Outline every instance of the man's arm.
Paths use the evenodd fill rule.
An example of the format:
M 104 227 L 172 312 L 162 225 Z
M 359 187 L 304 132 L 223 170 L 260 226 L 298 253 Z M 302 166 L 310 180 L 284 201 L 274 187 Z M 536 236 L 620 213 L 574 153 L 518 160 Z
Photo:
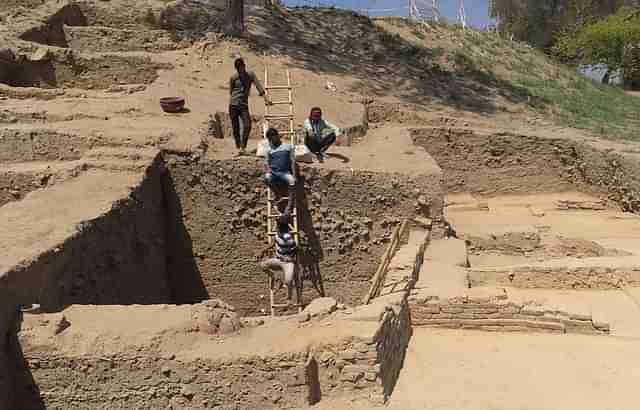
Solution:
M 336 135 L 336 136 L 340 136 L 342 133 L 341 129 L 335 125 L 330 122 L 326 120 L 324 120 L 326 126 L 332 130 Z
M 305 142 L 306 143 L 308 139 L 310 139 L 313 134 L 314 134 L 313 127 L 312 127 L 310 122 L 309 119 L 306 119 L 303 124 L 303 130 Z
M 291 145 L 290 147 L 289 154 L 289 167 L 292 173 L 292 175 L 294 174 L 294 170 L 293 167 L 295 163 L 295 145 Z
M 234 82 L 234 76 L 231 76 L 229 82 L 229 91 L 230 95 L 233 94 Z
M 265 165 L 267 172 L 271 172 L 270 161 L 270 156 L 271 154 L 269 150 L 265 156 Z
M 251 72 L 250 75 L 253 82 L 255 86 L 259 93 L 259 95 L 264 97 L 266 105 L 270 105 L 272 103 L 266 93 L 266 91 L 262 85 L 260 81 L 254 72 Z

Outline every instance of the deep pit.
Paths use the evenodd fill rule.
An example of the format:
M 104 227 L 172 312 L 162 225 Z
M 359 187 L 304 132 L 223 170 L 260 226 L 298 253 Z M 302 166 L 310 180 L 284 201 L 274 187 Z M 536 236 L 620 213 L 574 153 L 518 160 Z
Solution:
M 378 339 L 370 350 L 355 339 L 354 313 L 330 320 L 347 339 L 336 343 L 321 342 L 317 357 L 299 352 L 263 359 L 220 358 L 226 348 L 208 350 L 207 359 L 195 362 L 185 356 L 172 359 L 170 340 L 182 340 L 178 328 L 170 328 L 168 340 L 162 337 L 137 359 L 114 352 L 109 364 L 85 355 L 77 362 L 70 350 L 61 358 L 26 355 L 36 382 L 24 381 L 32 392 L 36 383 L 49 392 L 68 374 L 88 373 L 93 381 L 105 368 L 118 369 L 105 386 L 117 386 L 117 396 L 101 390 L 92 400 L 86 392 L 75 395 L 56 393 L 46 397 L 47 408 L 60 408 L 71 402 L 78 408 L 95 408 L 114 400 L 122 406 L 146 399 L 159 406 L 177 394 L 196 408 L 240 399 L 246 408 L 277 408 L 287 405 L 300 406 L 313 388 L 302 375 L 317 360 L 321 389 L 330 397 L 339 397 L 345 390 L 388 397 L 394 387 L 385 387 L 380 394 L 372 381 L 379 377 L 383 386 L 395 384 L 410 332 L 409 321 L 401 318 L 411 309 L 413 326 L 437 326 L 489 330 L 608 334 L 610 325 L 588 315 L 533 304 L 514 290 L 500 291 L 499 287 L 528 287 L 506 275 L 492 271 L 490 280 L 479 280 L 489 268 L 481 265 L 503 258 L 510 267 L 518 258 L 551 257 L 545 264 L 570 256 L 596 259 L 620 256 L 634 258 L 628 247 L 599 242 L 598 238 L 577 241 L 573 232 L 562 232 L 564 240 L 549 241 L 557 232 L 534 227 L 474 234 L 469 221 L 509 223 L 500 210 L 539 219 L 540 212 L 552 215 L 548 204 L 563 205 L 554 212 L 572 212 L 577 219 L 586 210 L 606 217 L 621 214 L 614 203 L 592 196 L 601 188 L 589 184 L 595 174 L 605 178 L 615 153 L 601 153 L 603 160 L 586 162 L 599 151 L 581 145 L 530 138 L 524 142 L 539 147 L 515 158 L 507 136 L 483 137 L 439 129 L 414 129 L 414 141 L 443 163 L 444 183 L 463 192 L 473 180 L 481 193 L 451 195 L 445 204 L 441 177 L 376 173 L 356 170 L 331 170 L 301 165 L 298 204 L 306 264 L 321 272 L 327 294 L 348 306 L 360 305 L 394 228 L 405 218 L 422 217 L 437 225 L 445 218 L 448 224 L 438 227 L 445 236 L 430 234 L 419 279 L 407 302 L 401 291 L 374 300 L 375 305 L 384 310 L 386 297 L 399 297 L 392 306 L 406 306 L 376 326 L 400 329 L 395 339 Z M 120 176 L 131 189 L 105 213 L 103 205 L 94 209 L 95 216 L 85 215 L 76 232 L 53 250 L 45 250 L 29 264 L 9 269 L 1 282 L 3 296 L 12 302 L 37 301 L 45 312 L 59 312 L 69 305 L 149 305 L 150 313 L 158 303 L 183 303 L 197 310 L 198 302 L 218 297 L 235 308 L 237 315 L 247 317 L 268 312 L 266 278 L 256 265 L 265 246 L 264 189 L 259 180 L 262 169 L 254 160 L 212 160 L 200 155 L 161 155 L 151 149 L 143 159 L 148 165 Z M 115 177 L 108 169 L 87 170 L 72 180 L 31 194 L 20 201 L 0 207 L 0 212 L 11 212 L 47 197 L 62 196 L 67 184 L 100 184 Z M 534 178 L 533 169 L 543 163 L 553 165 L 536 175 L 533 191 L 549 197 L 544 204 L 540 198 L 504 195 L 523 192 L 525 187 L 501 183 L 508 177 Z M 48 330 L 60 317 L 32 315 L 23 329 L 22 342 L 33 347 L 44 343 L 36 322 L 46 320 Z M 134 148 L 114 147 L 106 148 L 86 147 L 80 158 L 102 157 L 112 149 L 111 157 L 140 163 Z M 255 328 L 246 321 L 245 329 L 231 339 L 240 345 L 254 338 L 270 340 L 271 323 Z M 236 367 L 255 375 L 241 383 L 248 396 L 207 380 L 236 380 Z M 461 278 L 461 286 L 437 299 L 439 274 Z M 139 379 L 158 373 L 170 383 L 161 392 L 146 383 L 127 384 L 128 376 Z M 66 309 L 74 334 L 84 334 L 85 320 Z M 256 387 L 270 380 L 285 386 L 276 399 L 267 395 L 276 385 L 261 390 Z M 461 169 L 456 165 L 462 156 L 478 165 L 479 172 Z M 604 198 L 616 199 L 620 190 L 608 183 Z M 183 377 L 197 381 L 202 388 L 185 390 Z M 611 271 L 590 271 L 591 277 L 611 278 Z M 181 347 L 188 356 L 199 349 L 190 342 Z M 308 286 L 304 299 L 309 302 L 318 295 Z M 321 321 L 301 333 L 331 325 Z M 580 206 L 606 207 L 606 215 L 602 209 L 580 210 Z M 542 289 L 567 289 L 549 282 Z M 580 164 L 609 164 L 598 170 Z M 114 306 L 113 315 L 125 314 L 122 307 Z M 391 345 L 401 356 L 387 356 Z M 32 401 L 28 408 L 37 408 L 39 401 L 30 396 Z M 86 339 L 87 347 L 104 339 Z M 191 328 L 191 324 L 179 324 L 179 329 Z M 159 307 L 169 314 L 175 308 Z M 449 237 L 456 234 L 468 243 Z M 122 338 L 131 331 L 122 327 Z M 562 201 L 570 196 L 578 202 Z M 636 193 L 624 190 L 627 198 Z M 346 359 L 346 368 L 337 364 Z
M 0 5 L 6 45 L 0 53 L 0 187 L 0 297 L 5 303 L 0 312 L 0 410 L 65 409 L 199 409 L 365 408 L 456 407 L 462 400 L 478 408 L 489 402 L 475 400 L 480 390 L 497 399 L 484 407 L 513 406 L 514 390 L 522 401 L 544 362 L 531 363 L 529 340 L 549 341 L 535 346 L 569 346 L 561 353 L 569 365 L 551 369 L 593 375 L 583 387 L 614 375 L 607 352 L 629 352 L 611 346 L 640 338 L 640 230 L 637 155 L 632 146 L 595 140 L 570 129 L 565 135 L 539 120 L 520 92 L 501 80 L 480 85 L 476 74 L 453 67 L 450 60 L 472 36 L 442 25 L 423 33 L 408 22 L 366 18 L 341 11 L 253 7 L 257 0 L 246 1 L 248 37 L 233 42 L 217 31 L 224 20 L 224 2 L 144 0 L 133 6 L 125 0 L 30 1 Z M 284 82 L 285 67 L 294 75 L 296 127 L 313 105 L 321 104 L 328 119 L 344 128 L 348 136 L 332 147 L 324 163 L 300 164 L 296 196 L 301 232 L 301 260 L 304 272 L 322 275 L 325 299 L 305 280 L 303 313 L 292 306 L 270 317 L 268 279 L 257 263 L 268 255 L 262 161 L 248 156 L 235 157 L 227 109 L 228 78 L 238 55 L 260 76 L 267 67 L 271 84 Z M 187 110 L 174 116 L 161 111 L 156 100 L 169 93 L 187 96 Z M 262 136 L 262 103 L 254 91 L 251 101 L 253 117 L 250 152 Z M 524 333 L 520 356 L 506 357 L 511 339 L 504 332 Z M 482 331 L 500 332 L 489 352 L 478 353 Z M 585 367 L 575 366 L 578 349 L 585 348 Z M 512 394 L 503 400 L 502 383 Z M 335 50 L 329 62 L 322 51 Z

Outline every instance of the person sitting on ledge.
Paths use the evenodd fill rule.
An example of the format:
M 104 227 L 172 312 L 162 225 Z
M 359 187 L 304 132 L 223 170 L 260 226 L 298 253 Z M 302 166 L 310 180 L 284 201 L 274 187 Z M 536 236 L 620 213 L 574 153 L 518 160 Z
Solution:
M 275 257 L 266 259 L 261 262 L 260 267 L 271 276 L 274 270 L 281 270 L 283 274 L 283 281 L 280 281 L 279 286 L 275 286 L 275 289 L 279 289 L 283 282 L 287 287 L 287 296 L 288 304 L 292 303 L 292 288 L 296 266 L 296 259 L 297 245 L 293 236 L 290 232 L 289 225 L 289 217 L 283 214 L 278 220 L 278 230 L 275 239 Z
M 325 153 L 331 145 L 335 143 L 337 139 L 341 134 L 341 130 L 336 126 L 322 118 L 322 110 L 318 107 L 312 107 L 309 118 L 305 120 L 303 127 L 305 136 L 305 144 L 312 153 L 316 154 L 318 161 L 323 162 Z
M 269 128 L 265 134 L 269 142 L 270 148 L 266 157 L 266 173 L 264 177 L 264 181 L 271 189 L 275 184 L 282 183 L 287 184 L 288 188 L 288 203 L 284 214 L 291 215 L 295 201 L 295 186 L 296 182 L 292 172 L 292 155 L 294 155 L 293 147 L 289 144 L 283 143 L 277 130 L 273 128 Z

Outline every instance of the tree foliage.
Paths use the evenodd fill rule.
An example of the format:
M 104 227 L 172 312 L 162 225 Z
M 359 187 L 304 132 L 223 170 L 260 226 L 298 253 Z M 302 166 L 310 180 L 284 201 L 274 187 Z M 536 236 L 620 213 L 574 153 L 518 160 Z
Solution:
M 516 39 L 527 42 L 539 48 L 548 49 L 552 47 L 559 36 L 577 32 L 581 28 L 594 22 L 616 11 L 624 5 L 636 6 L 640 1 L 636 0 L 490 0 L 490 15 L 498 20 L 499 30 L 505 34 L 512 34 Z
M 628 78 L 635 77 L 640 71 L 640 11 L 622 7 L 618 12 L 596 22 L 586 26 L 573 35 L 562 35 L 553 50 L 559 56 L 585 64 L 591 65 L 596 64 L 605 64 L 611 71 L 622 70 Z

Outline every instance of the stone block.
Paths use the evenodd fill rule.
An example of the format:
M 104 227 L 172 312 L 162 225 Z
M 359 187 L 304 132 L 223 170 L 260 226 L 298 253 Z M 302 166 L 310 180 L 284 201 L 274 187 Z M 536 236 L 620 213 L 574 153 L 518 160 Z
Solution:
M 441 309 L 439 304 L 428 304 L 421 306 L 415 310 L 419 310 L 420 312 L 429 313 L 440 313 Z
M 485 315 L 489 314 L 496 313 L 498 312 L 498 308 L 472 308 L 474 307 L 469 308 L 465 307 L 464 310 L 465 313 L 478 314 L 483 314 Z
M 441 312 L 443 313 L 456 314 L 460 314 L 464 312 L 464 309 L 461 307 L 444 306 L 441 308 Z
M 307 313 L 311 318 L 315 317 L 327 315 L 333 312 L 337 309 L 337 301 L 334 299 L 329 297 L 315 298 L 304 310 L 302 314 Z
M 439 314 L 435 314 L 431 315 L 431 319 L 454 319 L 457 315 L 449 313 L 441 313 Z
M 338 357 L 342 360 L 348 361 L 352 361 L 356 359 L 358 352 L 352 349 L 349 349 L 338 353 Z
M 505 305 L 507 306 L 500 307 L 499 310 L 501 313 L 512 314 L 516 314 L 520 313 L 521 309 L 521 308 L 514 305 Z

